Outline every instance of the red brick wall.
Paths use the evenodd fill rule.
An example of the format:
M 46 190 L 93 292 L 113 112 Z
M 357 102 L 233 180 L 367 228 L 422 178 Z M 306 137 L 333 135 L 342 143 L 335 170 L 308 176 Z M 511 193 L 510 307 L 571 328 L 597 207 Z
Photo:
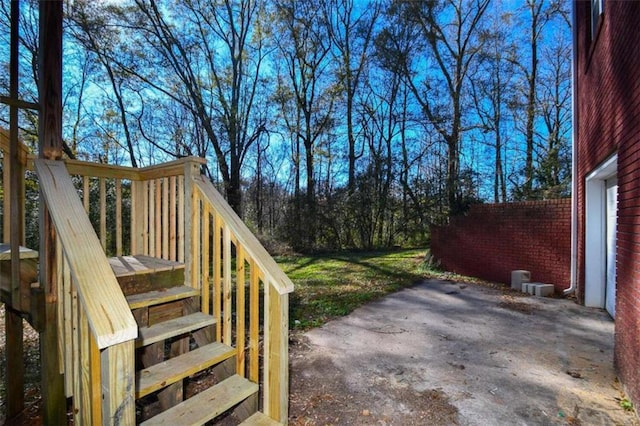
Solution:
M 512 270 L 524 269 L 532 273 L 532 281 L 554 284 L 557 292 L 569 287 L 570 279 L 571 203 L 570 199 L 517 203 L 473 205 L 467 215 L 453 218 L 448 226 L 431 227 L 431 252 L 445 270 L 499 282 L 510 284 Z
M 584 290 L 585 177 L 615 151 L 618 155 L 618 202 L 616 318 L 615 349 L 615 362 L 619 377 L 630 397 L 636 405 L 640 407 L 640 32 L 638 28 L 640 21 L 640 2 L 606 0 L 604 4 L 604 14 L 596 39 L 591 41 L 589 15 L 591 2 L 575 1 L 575 13 L 576 59 L 574 81 L 577 94 L 577 173 L 578 233 L 578 295 L 583 300 Z

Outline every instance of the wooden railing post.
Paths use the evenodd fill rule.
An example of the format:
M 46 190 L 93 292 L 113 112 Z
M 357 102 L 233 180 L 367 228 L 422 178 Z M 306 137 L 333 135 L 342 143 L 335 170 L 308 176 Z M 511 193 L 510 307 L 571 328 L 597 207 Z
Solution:
M 134 357 L 134 340 L 129 340 L 103 349 L 101 353 L 101 372 L 103 388 L 102 397 L 102 410 L 103 416 L 102 425 L 135 425 L 135 386 L 132 368 L 135 364 Z
M 194 234 L 198 227 L 196 226 L 199 219 L 196 215 L 196 210 L 197 194 L 194 188 L 194 179 L 200 175 L 200 164 L 195 162 L 187 162 L 184 166 L 184 191 L 185 195 L 184 202 L 184 243 L 185 251 L 184 255 L 185 271 L 185 284 L 194 288 L 200 288 L 200 283 L 197 278 L 197 273 L 199 269 L 200 253 L 196 251 L 198 240 Z
M 265 414 L 281 423 L 286 424 L 288 417 L 288 397 L 289 393 L 288 384 L 288 293 L 280 294 L 274 286 L 268 285 L 269 290 L 265 289 L 265 329 L 264 400 Z

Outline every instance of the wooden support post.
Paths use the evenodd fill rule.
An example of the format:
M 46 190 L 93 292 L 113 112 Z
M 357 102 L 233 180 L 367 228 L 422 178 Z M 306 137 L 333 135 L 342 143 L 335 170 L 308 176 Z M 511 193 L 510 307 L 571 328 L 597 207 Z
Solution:
M 64 391 L 64 384 L 63 377 L 60 371 L 58 352 L 57 313 L 57 303 L 45 302 L 41 308 L 44 313 L 44 329 L 40 334 L 41 373 L 43 406 L 43 418 L 44 424 L 66 424 L 66 399 Z
M 101 353 L 101 373 L 103 386 L 102 393 L 102 425 L 135 425 L 135 379 L 133 369 L 130 367 L 134 365 L 134 341 L 131 340 L 104 348 Z
M 266 414 L 273 419 L 286 424 L 288 416 L 288 294 L 279 294 L 273 285 L 266 285 L 265 292 L 265 362 L 264 409 Z
M 6 306 L 5 316 L 6 356 L 6 374 L 5 379 L 6 383 L 5 387 L 6 391 L 6 414 L 8 420 L 20 413 L 24 407 L 24 370 L 23 351 L 23 328 L 22 319 L 19 314 L 8 306 Z
M 62 32 L 63 4 L 61 0 L 39 1 L 39 44 L 38 57 L 40 114 L 39 115 L 39 152 L 41 158 L 58 159 L 62 158 Z M 41 202 L 40 221 L 40 240 L 41 284 L 45 289 L 44 306 L 40 307 L 44 312 L 44 330 L 40 336 L 41 370 L 44 415 L 43 419 L 45 424 L 66 424 L 66 402 L 60 368 L 58 349 L 57 314 L 57 296 L 55 246 L 55 233 L 48 213 Z

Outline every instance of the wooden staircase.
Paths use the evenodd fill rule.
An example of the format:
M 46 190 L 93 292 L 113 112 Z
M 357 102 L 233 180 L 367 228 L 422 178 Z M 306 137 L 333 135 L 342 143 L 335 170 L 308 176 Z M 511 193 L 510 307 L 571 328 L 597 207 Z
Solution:
M 200 425 L 211 421 L 222 415 L 231 416 L 239 423 L 250 425 L 278 425 L 279 423 L 258 412 L 258 385 L 246 379 L 237 370 L 237 349 L 216 341 L 215 330 L 216 318 L 200 311 L 200 293 L 191 287 L 184 286 L 184 264 L 146 256 L 111 257 L 109 261 L 139 327 L 139 334 L 135 342 L 136 354 L 136 365 L 135 394 L 137 409 L 136 421 L 144 425 Z M 191 377 L 201 374 L 207 369 L 211 386 L 187 397 L 186 387 Z
M 40 334 L 43 390 L 43 419 L 46 424 L 64 424 L 69 401 L 75 424 L 222 424 L 275 425 L 288 423 L 288 296 L 294 286 L 210 182 L 199 173 L 204 159 L 188 158 L 141 169 L 68 160 L 63 161 L 37 160 L 25 153 L 21 166 L 35 170 L 45 213 L 45 229 L 40 229 L 39 284 L 32 286 L 35 270 L 17 249 L 0 267 L 3 278 L 0 295 L 15 326 L 7 327 L 7 335 L 16 342 L 7 359 L 16 369 L 8 374 L 7 399 L 15 414 L 22 406 L 21 335 L 21 317 L 27 318 Z M 13 222 L 24 221 L 24 180 L 18 189 L 19 213 Z M 0 131 L 0 151 L 5 171 L 12 167 Z M 12 211 L 7 199 L 0 194 L 4 212 Z M 11 229 L 5 225 L 3 240 Z M 10 191 L 2 180 L 4 194 Z

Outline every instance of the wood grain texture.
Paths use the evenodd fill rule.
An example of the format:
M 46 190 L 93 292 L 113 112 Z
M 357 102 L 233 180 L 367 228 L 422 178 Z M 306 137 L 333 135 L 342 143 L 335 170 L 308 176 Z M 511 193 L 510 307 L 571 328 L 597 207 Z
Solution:
M 170 320 L 159 324 L 144 328 L 140 328 L 139 338 L 136 342 L 136 347 L 140 347 L 161 341 L 165 339 L 189 332 L 209 325 L 213 325 L 215 321 L 212 317 L 198 312 L 190 315 Z
M 108 346 L 137 338 L 137 326 L 122 292 L 101 247 L 100 243 L 83 208 L 63 162 L 45 160 L 36 160 L 35 165 L 40 181 L 40 186 L 59 239 L 66 255 L 72 275 L 78 289 L 78 294 L 92 331 L 96 337 L 97 344 L 102 349 Z
M 220 383 L 188 399 L 181 404 L 154 417 L 141 424 L 144 425 L 169 425 L 174 426 L 179 424 L 183 426 L 194 425 L 201 425 L 217 416 L 258 391 L 258 385 L 244 379 L 239 376 L 235 375 Z M 207 410 L 202 408 L 207 406 Z
M 212 343 L 181 355 L 144 369 L 139 372 L 137 376 L 136 389 L 136 397 L 140 398 L 164 387 L 205 369 L 233 356 L 236 353 L 234 348 L 218 343 Z

